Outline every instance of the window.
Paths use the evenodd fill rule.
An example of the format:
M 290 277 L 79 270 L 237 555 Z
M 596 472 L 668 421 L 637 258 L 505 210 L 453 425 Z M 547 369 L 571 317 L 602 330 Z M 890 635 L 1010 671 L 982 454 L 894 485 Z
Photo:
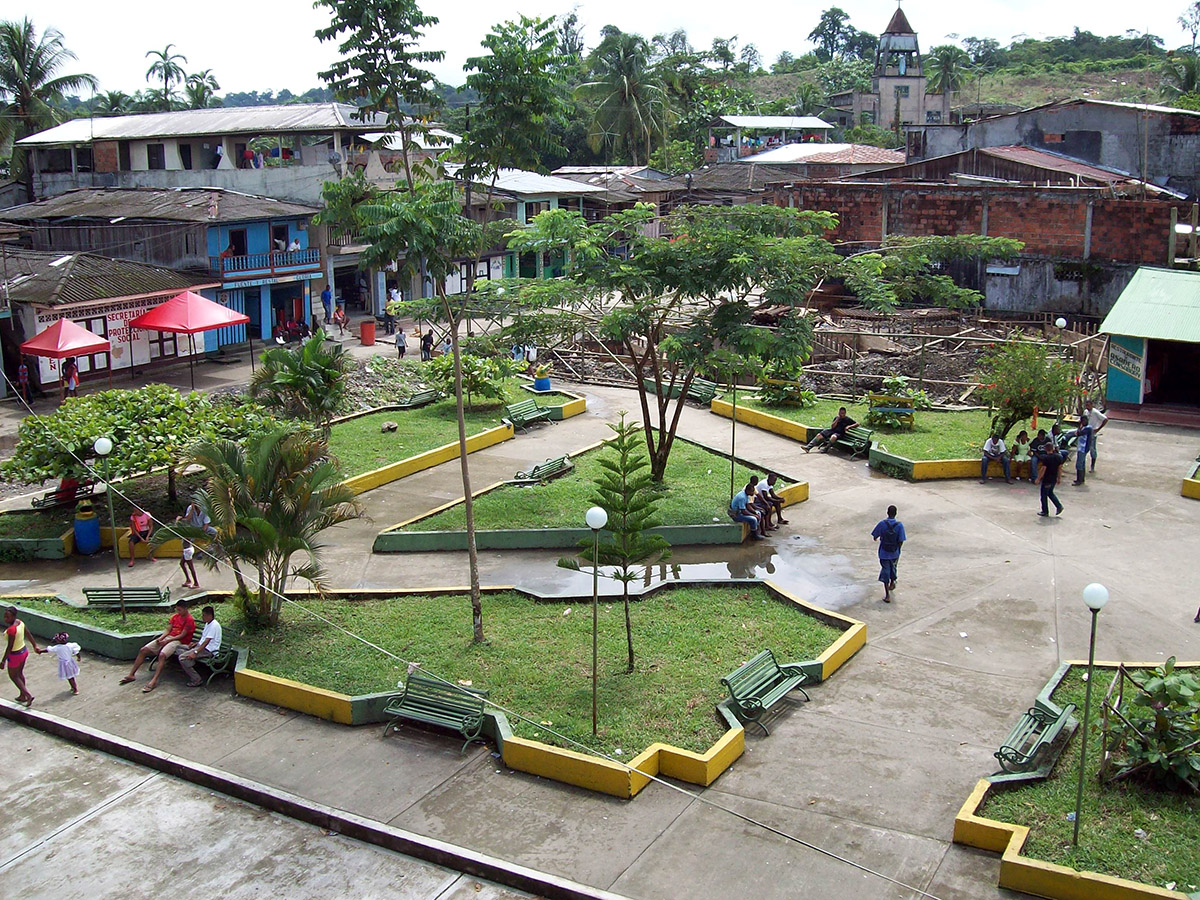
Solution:
M 525 205 L 525 223 L 527 224 L 533 220 L 540 213 L 549 209 L 549 201 L 538 201 L 536 202 L 527 202 Z
M 942 120 L 942 115 L 940 110 L 927 110 L 926 115 L 926 124 L 940 124 Z
M 119 166 L 119 171 L 131 171 L 131 159 L 130 146 L 128 141 L 121 141 L 118 146 Z
M 1043 143 L 1062 143 L 1064 140 L 1064 135 L 1060 133 L 1055 134 L 1051 133 L 1047 133 L 1043 135 Z
M 289 233 L 287 225 L 272 225 L 271 230 L 272 245 L 271 250 L 277 252 L 281 252 L 285 251 L 289 243 Z
M 165 144 L 147 144 L 147 151 L 148 169 L 153 170 L 163 170 L 166 168 L 165 157 Z
M 910 95 L 910 89 L 908 85 L 901 85 L 894 88 L 894 95 L 899 98 L 908 98 Z
M 76 148 L 76 163 L 77 171 L 82 172 L 89 172 L 93 171 L 93 155 L 91 147 L 80 146 Z
M 189 144 L 180 144 L 178 148 L 182 166 L 186 170 L 191 170 L 193 165 L 192 158 L 192 146 Z
M 237 256 L 243 256 L 247 255 L 247 233 L 246 229 L 231 229 L 229 233 L 229 247 L 232 251 L 232 255 Z

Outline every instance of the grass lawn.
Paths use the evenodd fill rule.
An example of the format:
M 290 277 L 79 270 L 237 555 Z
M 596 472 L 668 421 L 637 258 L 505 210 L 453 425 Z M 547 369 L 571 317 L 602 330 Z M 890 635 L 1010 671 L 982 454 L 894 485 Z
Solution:
M 1097 781 L 1100 757 L 1100 733 L 1090 735 L 1079 845 L 1075 850 L 1071 845 L 1073 823 L 1066 818 L 1075 808 L 1081 730 L 1075 735 L 1048 780 L 995 793 L 986 803 L 981 814 L 999 820 L 1028 826 L 1032 829 L 1023 853 L 1037 859 L 1161 886 L 1174 881 L 1178 890 L 1189 894 L 1200 887 L 1200 796 L 1163 792 L 1132 781 L 1102 786 Z M 1076 702 L 1082 718 L 1085 689 L 1083 668 L 1074 667 L 1053 696 L 1056 703 Z M 1093 688 L 1092 724 L 1098 723 L 1098 708 L 1114 672 L 1099 668 Z M 1139 828 L 1147 835 L 1143 840 L 1134 834 Z
M 178 501 L 174 506 L 169 502 L 167 492 L 167 476 L 164 472 L 123 481 L 114 485 L 114 511 L 118 528 L 128 527 L 134 503 L 142 504 L 146 510 L 161 520 L 170 520 L 183 512 L 193 491 L 203 483 L 200 475 L 180 476 L 176 478 Z M 0 512 L 0 538 L 37 538 L 58 537 L 73 526 L 75 511 L 74 504 L 43 510 L 25 510 Z M 107 527 L 109 523 L 107 504 L 102 494 L 92 499 L 102 526 Z
M 604 450 L 595 450 L 574 458 L 575 468 L 572 473 L 543 484 L 525 486 L 507 485 L 477 498 L 474 506 L 476 527 L 481 530 L 527 527 L 583 527 L 581 512 L 595 503 L 593 481 L 601 471 L 599 459 Z M 729 521 L 726 511 L 729 505 L 729 462 L 727 458 L 682 440 L 675 440 L 667 467 L 663 501 L 658 508 L 659 519 L 666 525 L 695 525 Z M 460 504 L 410 526 L 415 531 L 459 531 L 465 529 L 465 510 Z M 737 486 L 745 485 L 751 474 L 765 475 L 763 470 L 751 470 L 738 466 Z
M 458 440 L 456 406 L 453 396 L 414 410 L 394 410 L 370 414 L 333 425 L 330 443 L 331 451 L 341 462 L 343 472 L 347 477 L 362 474 Z M 503 405 L 535 397 L 529 392 L 522 389 L 514 379 L 505 386 L 505 399 L 467 410 L 465 414 L 468 436 L 498 426 L 504 413 Z M 564 394 L 536 396 L 537 401 L 541 406 L 561 405 L 569 399 Z M 381 432 L 381 424 L 392 420 L 400 425 L 396 432 Z
M 695 751 L 705 751 L 726 729 L 713 707 L 725 694 L 719 679 L 766 646 L 772 648 L 781 662 L 813 659 L 842 633 L 771 596 L 765 588 L 752 586 L 665 589 L 631 605 L 637 670 L 625 675 L 625 635 L 622 603 L 603 602 L 600 608 L 599 748 L 628 758 L 658 739 Z M 417 595 L 383 599 L 303 601 L 322 616 L 445 678 L 470 681 L 501 704 L 532 719 L 533 724 L 511 719 L 516 734 L 553 743 L 543 724 L 591 746 L 591 619 L 589 602 L 539 602 L 513 592 L 483 596 L 484 622 L 488 643 L 472 645 L 470 607 L 467 597 Z M 251 649 L 250 664 L 254 669 L 348 694 L 396 690 L 405 668 L 291 606 L 285 606 L 283 628 L 248 633 L 229 607 L 217 607 L 228 640 Z M 166 624 L 166 614 L 131 613 L 125 631 L 159 630 Z M 71 609 L 57 614 L 115 629 L 120 615 Z
M 914 429 L 873 427 L 874 440 L 892 453 L 914 460 L 973 459 L 979 458 L 990 428 L 991 416 L 984 410 L 944 411 L 916 411 Z M 848 404 L 839 400 L 820 399 L 815 406 L 800 408 L 793 406 L 767 406 L 748 394 L 739 392 L 738 404 L 810 426 L 821 428 L 828 427 L 836 415 L 839 407 L 846 406 L 850 417 L 861 423 L 866 422 L 867 403 Z M 1027 422 L 1014 427 L 1005 442 L 1010 444 L 1020 430 L 1029 428 Z M 732 400 L 727 393 L 722 399 Z
M 127 612 L 126 622 L 122 622 L 120 611 L 98 610 L 68 606 L 55 597 L 47 597 L 42 600 L 21 598 L 19 605 L 61 618 L 99 627 L 108 631 L 120 634 L 132 634 L 163 631 L 173 610 L 165 608 L 161 610 L 132 610 Z M 193 608 L 193 613 L 199 623 L 199 612 Z M 220 619 L 222 606 L 218 606 L 218 616 Z

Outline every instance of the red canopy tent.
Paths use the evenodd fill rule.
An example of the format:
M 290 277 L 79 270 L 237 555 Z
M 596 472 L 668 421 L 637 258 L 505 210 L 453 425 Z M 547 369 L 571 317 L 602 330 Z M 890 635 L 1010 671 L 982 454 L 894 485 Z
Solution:
M 193 352 L 189 356 L 189 368 L 193 390 L 195 386 L 193 362 L 194 351 L 193 334 L 250 322 L 249 317 L 228 308 L 190 291 L 185 291 L 142 314 L 129 322 L 131 330 L 136 329 L 189 334 L 189 347 Z M 250 340 L 250 358 L 253 369 L 252 336 L 248 330 L 247 335 Z
M 61 359 L 112 351 L 110 340 L 96 334 L 66 318 L 61 318 L 31 339 L 20 345 L 20 352 L 24 355 Z M 111 361 L 109 367 L 109 381 L 111 386 Z

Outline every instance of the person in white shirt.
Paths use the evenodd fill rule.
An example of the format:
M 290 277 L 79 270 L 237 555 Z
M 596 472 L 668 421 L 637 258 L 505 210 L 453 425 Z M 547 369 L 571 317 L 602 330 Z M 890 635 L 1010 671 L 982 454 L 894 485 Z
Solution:
M 1092 400 L 1088 399 L 1085 403 L 1085 415 L 1092 430 L 1091 439 L 1088 452 L 1090 456 L 1090 470 L 1094 473 L 1096 464 L 1097 452 L 1097 436 L 1109 420 L 1107 416 L 1099 410 L 1095 408 Z
M 188 678 L 188 685 L 192 687 L 202 686 L 203 682 L 195 670 L 195 661 L 213 657 L 219 651 L 222 641 L 222 628 L 215 618 L 215 609 L 210 605 L 204 607 L 202 611 L 203 630 L 198 641 L 185 651 L 177 654 L 177 658 Z
M 293 237 L 290 243 L 288 244 L 287 249 L 288 252 L 297 252 L 301 250 L 300 243 L 298 237 Z
M 59 680 L 65 680 L 69 683 L 72 694 L 79 694 L 78 687 L 75 679 L 79 675 L 80 669 L 78 659 L 81 649 L 78 643 L 70 642 L 67 632 L 60 632 L 54 636 L 50 644 L 37 650 L 39 654 L 50 653 L 56 656 L 59 666 Z
M 991 461 L 1001 462 L 1007 484 L 1013 484 L 1010 469 L 1010 460 L 1003 439 L 994 433 L 987 440 L 983 446 L 983 450 L 981 470 L 981 483 L 986 483 L 988 479 L 988 468 Z

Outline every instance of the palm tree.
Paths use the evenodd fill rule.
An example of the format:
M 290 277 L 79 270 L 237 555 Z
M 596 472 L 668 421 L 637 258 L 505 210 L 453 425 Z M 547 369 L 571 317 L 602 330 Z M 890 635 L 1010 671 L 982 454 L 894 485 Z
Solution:
M 113 115 L 129 112 L 135 99 L 119 90 L 105 92 L 98 96 L 95 103 L 95 111 L 100 114 Z
M 965 83 L 970 69 L 970 57 L 963 48 L 953 45 L 941 45 L 933 48 L 927 56 L 925 62 L 928 92 L 948 94 L 960 90 Z
M 826 95 L 819 85 L 814 82 L 805 81 L 799 85 L 793 98 L 794 108 L 794 114 L 798 116 L 818 116 L 827 108 Z
M 188 107 L 192 109 L 202 109 L 214 105 L 216 91 L 220 89 L 220 85 L 212 74 L 212 69 L 206 69 L 201 72 L 188 75 L 185 81 L 185 91 Z
M 67 92 L 77 92 L 86 88 L 95 89 L 98 81 L 90 74 L 58 75 L 68 61 L 77 57 L 63 45 L 63 36 L 56 29 L 48 28 L 39 37 L 31 20 L 27 18 L 21 21 L 0 21 L 0 147 L 53 125 L 61 118 L 55 104 L 61 102 Z M 12 177 L 24 179 L 28 201 L 34 200 L 31 168 L 25 165 L 25 150 L 14 145 L 11 162 Z
M 304 419 L 320 427 L 327 437 L 332 416 L 340 409 L 347 391 L 347 372 L 350 357 L 341 344 L 327 345 L 325 331 L 319 330 L 297 348 L 273 347 L 262 354 L 262 363 L 251 377 L 250 394 L 285 416 Z
M 597 150 L 611 139 L 614 145 L 621 141 L 634 164 L 638 164 L 638 146 L 644 146 L 644 157 L 648 162 L 652 135 L 665 121 L 666 101 L 664 90 L 654 77 L 649 64 L 649 45 L 641 36 L 612 29 L 593 52 L 590 61 L 593 80 L 579 86 L 576 93 L 596 103 L 589 143 Z
M 1163 97 L 1169 100 L 1175 100 L 1184 95 L 1196 93 L 1200 90 L 1200 57 L 1190 53 L 1180 53 L 1169 56 L 1164 62 L 1162 71 L 1161 92 Z
M 169 43 L 162 51 L 148 51 L 145 56 L 154 60 L 146 73 L 146 79 L 148 83 L 152 78 L 161 80 L 163 86 L 158 96 L 163 110 L 171 110 L 174 93 L 172 86 L 175 81 L 182 82 L 185 78 L 185 72 L 178 62 L 187 62 L 187 58 L 181 54 L 171 52 L 175 44 Z
M 232 566 L 248 617 L 263 625 L 277 625 L 288 578 L 301 578 L 323 591 L 326 577 L 320 558 L 324 546 L 318 538 L 324 530 L 362 515 L 352 490 L 345 486 L 339 466 L 329 457 L 328 445 L 305 428 L 289 425 L 250 437 L 244 446 L 229 440 L 206 441 L 194 446 L 189 462 L 205 468 L 207 484 L 194 498 L 217 532 L 212 536 L 199 529 L 177 525 L 159 530 L 158 543 L 179 536 L 190 540 L 212 540 L 213 554 L 205 557 L 213 567 L 223 558 Z M 244 567 L 256 572 L 255 584 L 248 584 Z M 306 561 L 293 567 L 292 560 L 299 553 Z

